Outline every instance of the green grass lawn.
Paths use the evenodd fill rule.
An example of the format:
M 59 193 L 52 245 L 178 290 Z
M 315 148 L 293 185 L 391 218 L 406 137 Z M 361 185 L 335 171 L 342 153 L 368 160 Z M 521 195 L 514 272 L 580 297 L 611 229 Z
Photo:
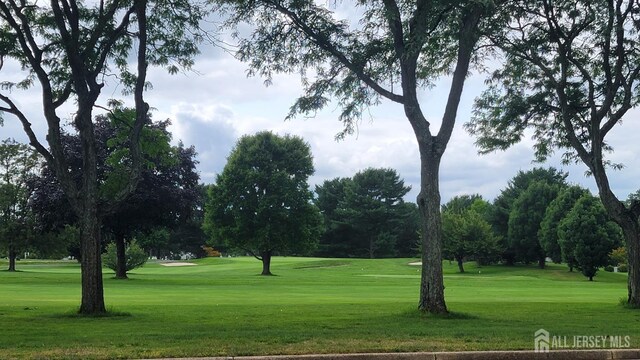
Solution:
M 261 264 L 253 258 L 196 259 L 197 267 L 165 267 L 153 262 L 130 274 L 131 280 L 114 280 L 110 271 L 105 270 L 105 299 L 114 316 L 99 318 L 85 318 L 74 315 L 80 300 L 79 266 L 73 262 L 18 262 L 18 273 L 0 271 L 0 358 L 123 358 L 355 352 L 439 351 L 452 350 L 533 349 L 533 333 L 542 327 L 555 335 L 571 337 L 586 335 L 631 336 L 631 347 L 640 347 L 640 310 L 632 310 L 619 305 L 619 299 L 626 295 L 626 275 L 600 272 L 592 283 L 578 273 L 568 273 L 565 267 L 554 264 L 548 268 L 491 266 L 479 268 L 469 262 L 466 274 L 458 274 L 456 266 L 445 263 L 446 299 L 452 314 L 447 317 L 423 316 L 417 310 L 420 268 L 407 265 L 412 259 L 375 260 L 292 258 L 278 257 L 272 262 L 273 277 L 260 277 Z

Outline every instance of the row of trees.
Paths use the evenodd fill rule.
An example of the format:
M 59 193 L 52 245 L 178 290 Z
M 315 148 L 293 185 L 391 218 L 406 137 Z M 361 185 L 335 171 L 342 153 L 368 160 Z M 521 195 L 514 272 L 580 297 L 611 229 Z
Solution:
M 468 195 L 455 197 L 443 206 L 444 245 L 445 257 L 456 260 L 462 272 L 464 260 L 474 259 L 482 264 L 501 261 L 510 266 L 516 262 L 527 263 L 537 262 L 543 269 L 547 258 L 557 263 L 566 262 L 571 272 L 575 266 L 592 280 L 598 268 L 609 264 L 609 255 L 613 249 L 622 245 L 622 234 L 620 229 L 608 216 L 601 202 L 584 189 L 577 186 L 571 186 L 566 183 L 566 174 L 553 169 L 536 168 L 530 171 L 518 173 L 492 204 L 484 200 L 478 195 Z

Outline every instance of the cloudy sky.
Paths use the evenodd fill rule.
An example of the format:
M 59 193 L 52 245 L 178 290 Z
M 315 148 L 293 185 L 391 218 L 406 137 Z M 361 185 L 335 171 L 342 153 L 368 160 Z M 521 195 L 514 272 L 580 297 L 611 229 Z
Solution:
M 413 189 L 407 196 L 407 200 L 414 201 L 419 189 L 419 159 L 416 140 L 400 106 L 387 101 L 371 109 L 359 125 L 357 134 L 335 142 L 334 137 L 342 128 L 338 119 L 339 109 L 331 107 L 311 118 L 299 118 L 284 122 L 289 107 L 301 92 L 299 77 L 292 75 L 275 77 L 271 86 L 265 87 L 261 78 L 246 78 L 246 66 L 221 49 L 212 46 L 204 48 L 192 71 L 171 76 L 160 70 L 152 70 L 148 76 L 154 88 L 146 94 L 146 100 L 154 110 L 153 119 L 171 119 L 174 142 L 181 140 L 187 145 L 194 145 L 198 153 L 200 175 L 204 183 L 214 182 L 216 174 L 221 171 L 234 144 L 240 136 L 266 130 L 281 134 L 294 134 L 304 138 L 312 148 L 316 171 L 311 180 L 312 186 L 327 179 L 350 176 L 368 167 L 387 167 L 395 169 Z M 478 155 L 472 139 L 461 126 L 469 119 L 473 100 L 484 88 L 484 75 L 474 74 L 467 82 L 460 109 L 456 129 L 444 156 L 441 168 L 441 189 L 443 203 L 454 195 L 478 193 L 491 201 L 519 170 L 525 170 L 541 165 L 532 163 L 531 142 L 526 140 L 507 151 L 485 155 Z M 609 173 L 615 193 L 622 198 L 639 188 L 640 170 L 640 142 L 636 134 L 640 133 L 639 111 L 633 111 L 627 115 L 625 122 L 610 134 L 610 143 L 617 149 L 610 159 L 625 164 L 625 169 Z M 437 127 L 443 110 L 450 79 L 442 79 L 438 86 L 421 94 L 421 103 L 424 111 L 433 126 Z M 39 100 L 36 92 L 13 92 L 12 97 L 26 110 L 43 142 L 46 129 L 38 108 Z M 557 157 L 543 166 L 554 166 L 569 172 L 569 180 L 596 191 L 593 179 L 585 177 L 583 165 L 563 167 Z M 13 117 L 5 116 L 4 126 L 0 128 L 0 138 L 13 137 L 22 141 L 26 141 L 20 125 Z M 107 98 L 120 97 L 120 88 L 110 83 L 104 91 L 104 102 Z M 18 68 L 9 64 L 2 71 L 3 79 L 20 76 Z M 71 107 L 66 116 L 70 119 Z

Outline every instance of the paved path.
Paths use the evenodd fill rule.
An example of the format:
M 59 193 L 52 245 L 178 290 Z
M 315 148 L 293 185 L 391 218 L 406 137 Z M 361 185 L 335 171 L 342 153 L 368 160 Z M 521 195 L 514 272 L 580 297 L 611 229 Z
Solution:
M 431 352 L 409 353 L 381 353 L 359 354 L 338 354 L 304 355 L 262 356 L 240 357 L 217 357 L 170 359 L 174 360 L 530 360 L 595 360 L 632 359 L 640 360 L 640 349 L 607 349 L 603 350 L 566 350 L 551 351 L 547 353 L 537 353 L 533 351 L 492 351 L 470 352 Z M 170 360 L 168 359 L 152 359 L 156 360 Z

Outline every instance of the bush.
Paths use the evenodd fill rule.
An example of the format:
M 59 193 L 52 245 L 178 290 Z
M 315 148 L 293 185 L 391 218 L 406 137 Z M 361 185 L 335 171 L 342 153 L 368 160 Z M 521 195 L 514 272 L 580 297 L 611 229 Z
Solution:
M 621 264 L 618 268 L 618 272 L 625 273 L 629 272 L 628 271 L 628 266 L 625 264 Z
M 608 272 L 612 272 L 614 271 L 614 267 L 610 265 L 608 265 L 604 267 L 604 270 Z
M 220 251 L 216 250 L 212 247 L 205 245 L 204 245 L 201 247 L 205 253 L 207 257 L 221 257 L 222 255 Z
M 126 248 L 125 252 L 126 258 L 126 272 L 142 266 L 147 262 L 148 257 L 145 251 L 133 240 Z M 116 272 L 117 265 L 116 244 L 111 242 L 107 247 L 105 252 L 102 256 L 103 265 Z
M 616 266 L 622 265 L 627 263 L 627 255 L 626 248 L 624 247 L 620 247 L 615 249 L 609 254 L 609 258 L 611 265 Z

